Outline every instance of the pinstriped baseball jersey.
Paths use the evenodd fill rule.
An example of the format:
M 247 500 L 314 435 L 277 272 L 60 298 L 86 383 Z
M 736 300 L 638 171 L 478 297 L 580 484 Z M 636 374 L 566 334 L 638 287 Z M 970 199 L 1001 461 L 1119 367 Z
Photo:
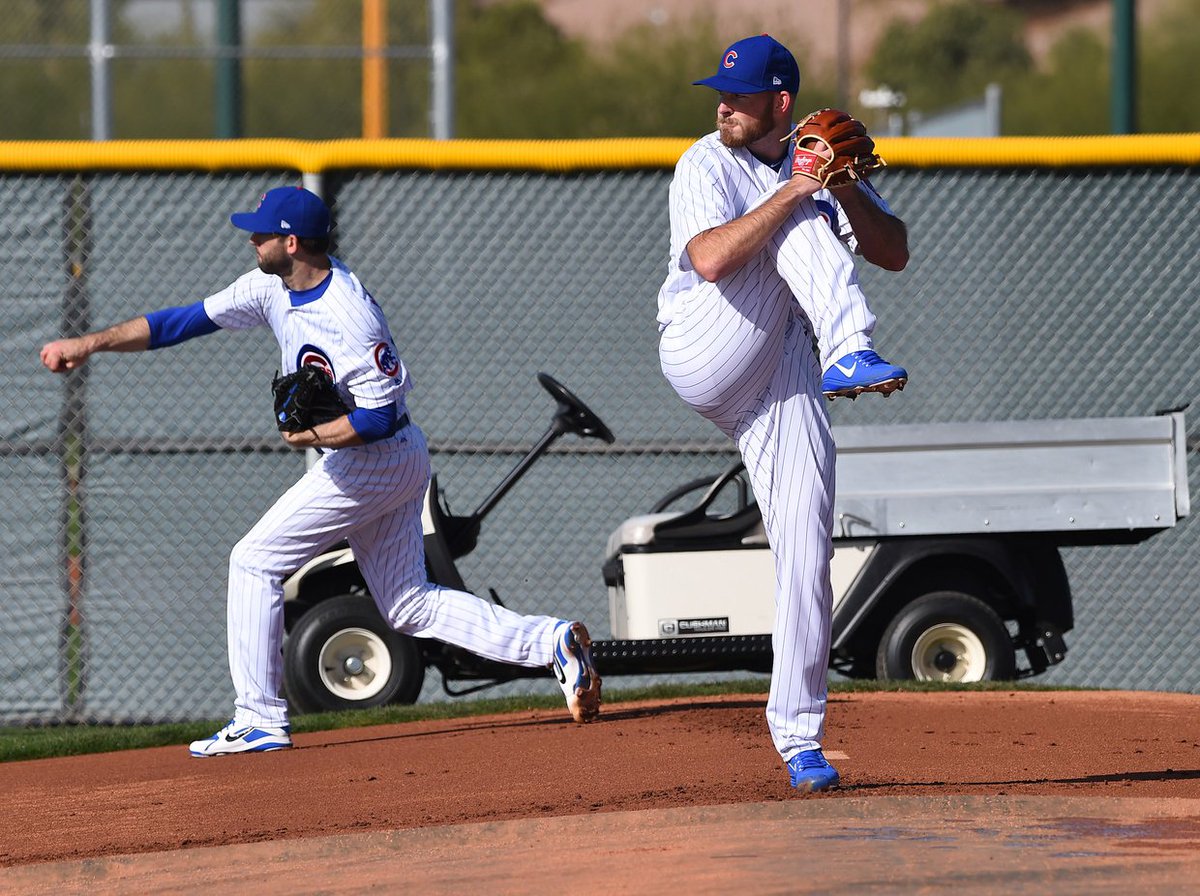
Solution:
M 325 367 L 351 407 L 378 408 L 394 403 L 402 407 L 403 396 L 411 389 L 408 372 L 398 355 L 382 310 L 354 274 L 339 260 L 330 256 L 331 270 L 329 281 L 302 293 L 289 292 L 279 277 L 256 269 L 242 276 L 225 289 L 203 300 L 206 313 L 213 322 L 224 329 L 242 329 L 266 324 L 274 333 L 281 349 L 281 369 L 285 375 L 308 363 Z
M 822 369 L 850 351 L 870 348 L 875 319 L 860 288 L 854 264 L 838 259 L 838 252 L 857 251 L 857 242 L 844 212 L 831 192 L 822 190 L 805 200 L 764 250 L 768 257 L 737 273 L 738 284 L 725 284 L 727 293 L 757 292 L 779 288 L 778 279 L 787 283 L 801 309 L 810 320 L 821 347 Z M 777 167 L 762 162 L 745 148 L 726 148 L 715 131 L 694 143 L 678 161 L 670 190 L 671 234 L 668 274 L 658 296 L 658 321 L 661 328 L 671 321 L 681 297 L 704 282 L 691 265 L 685 248 L 697 234 L 742 216 L 770 198 L 787 180 L 791 172 L 790 154 Z M 838 266 L 814 286 L 808 271 L 814 263 Z M 864 184 L 864 192 L 882 209 L 890 213 L 887 204 L 874 188 Z

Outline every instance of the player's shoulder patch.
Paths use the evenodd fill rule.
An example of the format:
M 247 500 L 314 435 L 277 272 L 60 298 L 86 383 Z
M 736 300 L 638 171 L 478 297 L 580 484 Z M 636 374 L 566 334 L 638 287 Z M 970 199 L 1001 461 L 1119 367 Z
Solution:
M 380 372 L 389 378 L 393 378 L 400 374 L 400 363 L 394 348 L 390 342 L 380 342 L 374 347 L 373 354 L 375 363 Z

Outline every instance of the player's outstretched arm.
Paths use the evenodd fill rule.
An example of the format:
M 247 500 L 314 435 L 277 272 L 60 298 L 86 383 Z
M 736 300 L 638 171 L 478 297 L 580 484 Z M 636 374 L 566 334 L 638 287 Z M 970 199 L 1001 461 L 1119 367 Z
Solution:
M 52 341 L 43 346 L 40 353 L 41 362 L 52 372 L 63 372 L 77 368 L 85 362 L 90 355 L 100 351 L 129 352 L 148 350 L 150 340 L 150 328 L 146 316 L 141 316 L 104 329 L 77 337 Z

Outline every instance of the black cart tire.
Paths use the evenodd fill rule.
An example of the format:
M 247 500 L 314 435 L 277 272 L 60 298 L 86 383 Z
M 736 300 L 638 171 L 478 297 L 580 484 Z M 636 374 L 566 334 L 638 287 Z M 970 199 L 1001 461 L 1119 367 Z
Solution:
M 1012 640 L 1002 618 L 983 601 L 961 592 L 944 591 L 927 594 L 907 604 L 885 629 L 876 654 L 876 675 L 881 680 L 913 680 L 955 682 L 996 681 L 1012 680 L 1015 675 L 1015 654 Z
M 371 598 L 355 595 L 342 595 L 325 600 L 313 607 L 297 621 L 284 645 L 285 691 L 292 711 L 302 713 L 375 707 L 395 703 L 414 703 L 420 694 L 425 672 L 424 654 L 414 638 L 395 631 L 384 621 Z

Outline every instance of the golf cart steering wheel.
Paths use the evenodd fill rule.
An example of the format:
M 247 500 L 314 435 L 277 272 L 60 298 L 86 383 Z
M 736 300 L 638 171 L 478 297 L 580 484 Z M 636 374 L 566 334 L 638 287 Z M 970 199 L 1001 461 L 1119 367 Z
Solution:
M 537 375 L 538 381 L 558 403 L 554 421 L 555 428 L 559 433 L 572 432 L 581 437 L 589 438 L 597 438 L 611 445 L 615 440 L 614 435 L 595 413 L 588 408 L 578 397 L 551 376 L 540 371 Z

